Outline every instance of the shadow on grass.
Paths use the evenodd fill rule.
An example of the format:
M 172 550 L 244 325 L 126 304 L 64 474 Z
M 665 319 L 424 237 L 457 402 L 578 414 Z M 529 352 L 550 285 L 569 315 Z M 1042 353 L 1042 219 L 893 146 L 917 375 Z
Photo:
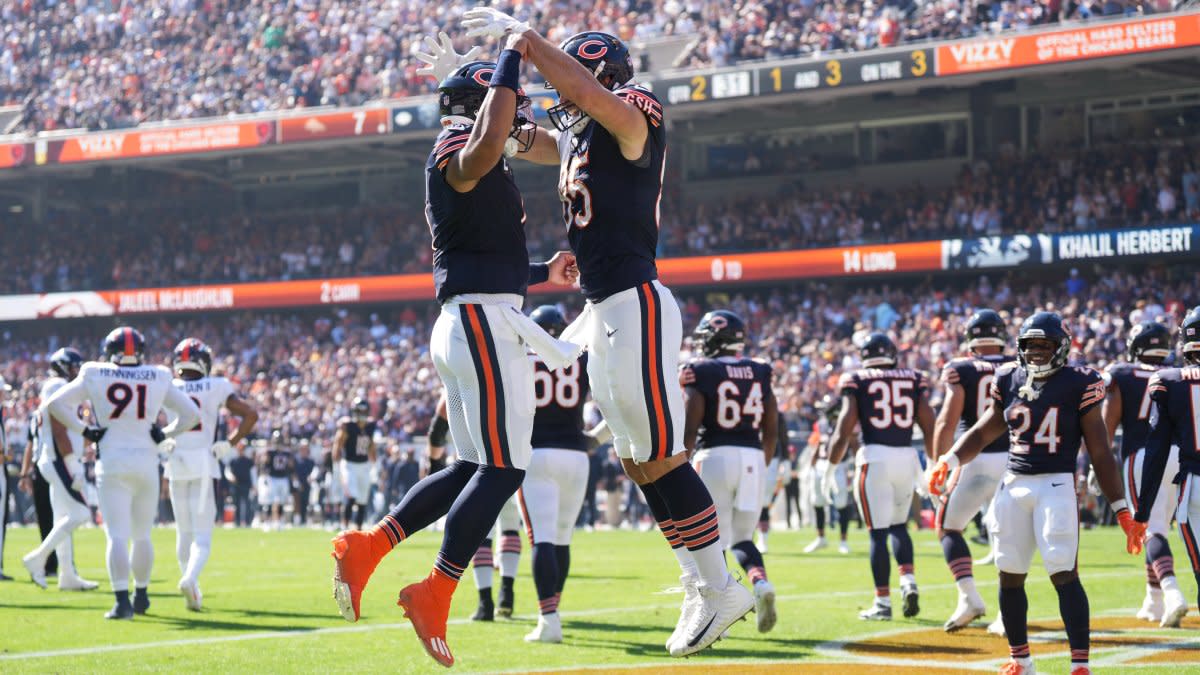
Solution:
M 567 641 L 572 645 L 617 651 L 636 656 L 671 658 L 663 645 L 671 632 L 658 625 L 622 624 L 589 620 L 567 620 L 564 625 Z M 813 648 L 825 641 L 799 639 L 789 640 L 766 637 L 756 633 L 751 626 L 749 632 L 743 629 L 726 640 L 719 641 L 711 648 L 693 655 L 693 657 L 710 656 L 723 659 L 732 658 L 790 660 L 797 660 L 811 655 Z M 587 637 L 579 637 L 583 630 L 592 632 Z M 613 634 L 612 639 L 604 639 L 604 634 Z M 634 633 L 637 637 L 630 639 L 629 633 Z M 740 628 L 736 626 L 732 629 L 736 631 Z

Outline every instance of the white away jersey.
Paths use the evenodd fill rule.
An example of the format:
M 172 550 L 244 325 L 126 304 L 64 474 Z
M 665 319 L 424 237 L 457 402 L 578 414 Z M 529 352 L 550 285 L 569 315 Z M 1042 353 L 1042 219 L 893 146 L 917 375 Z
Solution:
M 216 440 L 224 438 L 219 433 L 218 425 L 221 410 L 230 396 L 234 394 L 234 385 L 224 377 L 204 377 L 196 380 L 174 379 L 174 386 L 185 394 L 200 410 L 200 422 L 193 428 L 176 436 L 177 444 L 175 452 L 194 452 L 209 451 Z
M 45 407 L 45 403 L 50 397 L 67 383 L 66 379 L 55 376 L 47 379 L 41 386 L 39 398 L 41 406 L 35 413 L 36 425 L 34 432 L 36 440 L 34 463 L 53 462 L 56 457 L 55 443 L 53 438 L 49 415 Z M 68 430 L 67 434 L 72 446 L 72 451 L 78 458 L 82 458 L 84 438 L 77 432 Z

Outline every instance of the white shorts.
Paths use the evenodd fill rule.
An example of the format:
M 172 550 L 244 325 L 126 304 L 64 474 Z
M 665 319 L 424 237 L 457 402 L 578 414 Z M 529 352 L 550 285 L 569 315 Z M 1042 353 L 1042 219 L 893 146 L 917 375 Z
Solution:
M 726 548 L 752 538 L 762 506 L 763 483 L 765 480 L 766 466 L 761 448 L 729 446 L 700 449 L 693 457 L 693 464 L 709 491 L 716 507 L 722 548 Z
M 823 508 L 830 505 L 839 510 L 848 506 L 850 491 L 850 479 L 849 462 L 842 461 L 834 470 L 832 491 L 822 483 L 829 466 L 829 459 L 818 459 L 813 472 L 813 488 L 810 492 L 811 505 L 815 508 Z M 832 504 L 827 497 L 827 491 L 832 493 Z
M 518 311 L 523 300 L 519 295 L 477 294 L 469 296 L 456 296 L 443 304 L 431 335 L 430 354 L 446 389 L 450 432 L 460 459 L 479 464 L 526 469 L 530 461 L 532 425 L 535 410 L 533 386 L 534 368 L 525 345 L 500 312 Z M 472 303 L 459 302 L 468 298 Z
M 111 539 L 126 541 L 149 539 L 154 521 L 157 515 L 159 498 L 159 478 L 157 462 L 142 462 L 140 466 L 131 461 L 111 462 L 107 468 L 102 458 L 97 464 L 97 479 L 99 506 L 107 536 Z
M 685 450 L 682 442 L 685 417 L 682 390 L 676 376 L 682 339 L 682 320 L 678 304 L 669 290 L 657 281 L 651 281 L 613 295 L 597 303 L 588 303 L 584 311 L 564 336 L 573 333 L 589 347 L 588 372 L 593 396 L 613 434 L 613 445 L 619 457 L 640 462 L 660 460 Z
M 169 492 L 176 523 L 177 530 L 181 532 L 209 531 L 213 529 L 216 512 L 212 478 L 196 478 L 186 480 L 172 479 L 169 484 Z
M 1200 484 L 1200 476 L 1189 473 L 1184 475 L 1183 482 L 1180 488 L 1180 496 L 1179 503 L 1175 512 L 1175 517 L 1194 573 L 1200 576 Z
M 326 490 L 325 503 L 332 505 L 339 505 L 345 502 L 345 492 L 341 478 L 341 473 L 340 468 L 326 474 L 324 478 L 324 486 Z
M 1000 571 L 1013 574 L 1028 574 L 1035 549 L 1040 552 L 1047 573 L 1051 575 L 1075 569 L 1079 542 L 1078 506 L 1073 473 L 1022 475 L 1005 473 L 993 504 L 993 517 L 990 530 L 994 543 L 996 566 Z
M 868 529 L 885 529 L 895 525 L 902 525 L 907 521 L 918 476 L 916 452 L 912 447 L 895 447 L 868 445 L 859 455 L 860 460 L 869 455 L 869 460 L 860 462 L 857 468 L 855 483 L 855 495 L 865 524 Z
M 493 528 L 493 538 L 499 541 L 501 539 L 504 532 L 520 532 L 522 528 L 522 511 L 519 504 L 518 494 L 514 493 L 503 505 L 498 515 Z M 519 537 L 516 545 L 519 545 Z M 525 479 L 528 480 L 528 474 Z
M 69 466 L 55 451 L 50 450 L 54 455 L 54 459 L 49 461 L 39 461 L 37 467 L 50 486 L 50 498 L 54 521 L 68 518 L 79 525 L 91 521 L 91 513 L 87 499 L 82 493 L 71 488 L 71 483 L 74 476 L 79 475 L 84 471 L 82 463 L 75 459 Z M 0 507 L 1 513 L 4 507 Z
M 524 482 L 518 493 L 522 516 L 533 544 L 546 542 L 559 546 L 565 546 L 571 543 L 574 527 L 584 500 L 590 464 L 587 453 L 574 450 L 560 449 L 535 449 Z
M 1171 446 L 1157 499 L 1152 507 L 1147 525 L 1147 534 L 1166 536 L 1170 530 L 1172 510 L 1178 506 L 1179 487 L 1172 481 L 1179 472 L 1179 447 Z M 1146 453 L 1144 449 L 1139 449 L 1126 458 L 1122 466 L 1126 497 L 1130 508 L 1136 512 L 1140 501 L 1143 461 Z
M 360 505 L 364 505 L 369 495 L 371 484 L 370 472 L 371 468 L 369 462 L 352 462 L 342 459 L 339 463 L 339 477 L 344 488 L 346 497 Z
M 189 480 L 201 478 L 210 478 L 219 476 L 218 464 L 210 448 L 183 450 L 176 448 L 167 461 L 164 468 L 166 477 L 171 480 Z
M 259 503 L 263 506 L 271 506 L 287 504 L 290 499 L 290 481 L 286 478 L 279 477 L 263 476 L 259 482 Z
M 997 488 L 1005 474 L 1008 457 L 1008 452 L 982 453 L 971 461 L 955 469 L 950 475 L 947 481 L 947 491 L 937 510 L 936 522 L 939 529 L 960 532 L 994 498 Z

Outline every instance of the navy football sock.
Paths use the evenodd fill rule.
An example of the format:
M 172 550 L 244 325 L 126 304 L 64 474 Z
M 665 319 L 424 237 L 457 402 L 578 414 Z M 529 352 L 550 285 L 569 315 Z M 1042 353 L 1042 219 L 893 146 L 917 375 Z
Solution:
M 556 560 L 558 569 L 558 576 L 557 593 L 561 595 L 569 572 L 570 564 L 570 546 L 558 545 L 555 549 Z
M 547 542 L 542 542 L 534 545 L 532 555 L 532 566 L 535 585 L 542 614 L 552 613 L 557 610 L 557 598 L 559 587 L 557 557 L 554 544 Z
M 130 607 L 131 605 L 129 597 L 129 591 L 127 590 L 114 591 L 114 593 L 117 605 L 121 607 Z
M 731 547 L 739 564 L 745 571 L 751 584 L 767 580 L 764 561 L 762 555 L 752 541 L 747 540 L 736 543 Z
M 717 589 L 724 589 L 729 580 L 729 576 L 720 542 L 719 528 L 714 502 L 707 488 L 691 464 L 683 463 L 653 483 L 670 512 L 671 519 L 686 548 L 692 555 L 700 579 L 706 586 Z
M 1002 586 L 999 590 L 999 605 L 1002 622 L 1005 629 L 1008 642 L 1014 658 L 1025 658 L 1029 656 L 1027 625 L 1028 599 L 1023 586 L 1012 588 Z M 1020 652 L 1023 647 L 1023 656 Z
M 814 511 L 816 526 L 819 536 L 824 537 L 825 532 L 826 510 L 822 505 L 821 507 L 815 507 Z
M 1088 597 L 1078 577 L 1071 581 L 1054 587 L 1058 594 L 1060 611 L 1071 650 L 1072 664 L 1086 664 L 1088 660 L 1090 633 L 1090 613 Z
M 1160 534 L 1155 534 L 1146 540 L 1145 547 L 1146 562 L 1152 569 L 1159 586 L 1163 578 L 1175 575 L 1171 549 L 1165 537 Z
M 852 512 L 853 506 L 847 506 L 838 510 L 839 520 L 839 527 L 841 539 L 845 540 L 847 536 L 850 523 L 853 518 Z
M 890 563 L 887 545 L 888 529 L 874 529 L 869 531 L 870 537 L 870 549 L 869 556 L 871 569 L 877 597 L 890 597 Z
M 973 570 L 971 553 L 967 543 L 961 532 L 951 531 L 944 531 L 941 540 L 945 559 L 951 571 L 955 581 L 973 576 Z
M 432 474 L 419 482 L 407 492 L 403 500 L 383 519 L 378 527 L 387 534 L 390 545 L 394 546 L 412 534 L 425 528 L 446 514 L 477 470 L 480 465 L 460 460 L 443 470 Z
M 481 542 L 491 530 L 502 507 L 521 485 L 525 475 L 525 470 L 482 465 L 478 466 L 449 509 L 442 543 L 435 568 L 445 576 L 457 582 Z
M 684 548 L 683 540 L 678 534 L 673 523 L 670 511 L 655 485 L 652 483 L 638 486 L 652 515 L 672 549 Z
M 342 520 L 348 524 L 351 520 L 353 515 L 355 503 L 354 499 L 346 498 L 346 500 L 343 511 L 343 516 Z
M 914 574 L 914 551 L 911 537 L 904 524 L 890 526 L 889 531 L 892 550 L 898 566 L 898 571 L 901 576 Z

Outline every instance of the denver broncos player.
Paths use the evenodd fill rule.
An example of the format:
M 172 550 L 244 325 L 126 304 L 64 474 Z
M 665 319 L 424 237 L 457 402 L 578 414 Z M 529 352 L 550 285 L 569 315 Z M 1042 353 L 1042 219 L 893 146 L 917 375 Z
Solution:
M 687 414 L 684 432 L 684 445 L 693 453 L 693 464 L 712 495 L 717 508 L 722 549 L 732 550 L 753 586 L 759 632 L 769 632 L 776 622 L 775 589 L 768 580 L 762 555 L 751 540 L 762 506 L 767 465 L 776 450 L 778 431 L 778 406 L 773 392 L 772 369 L 769 364 L 742 356 L 746 337 L 745 323 L 736 313 L 726 310 L 713 310 L 703 316 L 694 333 L 693 343 L 700 348 L 703 358 L 684 365 L 679 379 L 683 386 Z
M 1181 494 L 1174 514 L 1199 587 L 1200 583 L 1200 485 L 1200 440 L 1197 431 L 1200 421 L 1200 306 L 1189 311 L 1180 326 L 1180 352 L 1186 364 L 1183 368 L 1164 368 L 1153 374 L 1148 385 L 1151 401 L 1149 431 L 1141 468 L 1140 495 L 1135 515 L 1138 530 L 1132 537 L 1153 530 L 1156 511 L 1164 496 L 1157 494 L 1166 479 L 1177 481 Z M 1177 476 L 1170 476 L 1170 465 L 1176 456 L 1178 464 Z M 1164 626 L 1169 616 L 1163 615 Z
M 344 487 L 345 501 L 342 522 L 343 528 L 348 528 L 352 515 L 357 529 L 362 528 L 368 506 L 367 501 L 371 484 L 370 471 L 376 462 L 375 434 L 377 427 L 376 423 L 369 419 L 370 412 L 369 403 L 359 396 L 353 400 L 351 407 L 352 417 L 341 418 L 333 443 L 333 460 L 337 465 L 340 478 Z
M 855 487 L 859 507 L 870 536 L 870 561 L 875 587 L 875 599 L 872 607 L 860 613 L 860 618 L 867 620 L 891 620 L 890 569 L 887 546 L 889 541 L 899 569 L 904 617 L 915 617 L 919 612 L 919 597 L 914 572 L 914 555 L 912 541 L 906 526 L 919 473 L 919 460 L 912 446 L 913 426 L 918 425 L 923 432 L 926 455 L 932 455 L 934 415 L 927 398 L 928 385 L 923 373 L 897 367 L 897 347 L 884 333 L 872 333 L 861 346 L 862 369 L 843 374 L 839 386 L 842 398 L 842 407 L 830 446 L 830 466 L 835 467 L 842 461 L 856 425 L 862 428 L 861 448 L 858 454 Z
M 586 307 L 562 337 L 588 345 L 588 373 L 594 397 L 614 437 L 614 446 L 626 473 L 637 483 L 669 542 L 678 534 L 685 546 L 674 549 L 685 578 L 698 578 L 697 603 L 686 603 L 667 647 L 672 656 L 685 656 L 706 648 L 755 605 L 751 593 L 732 579 L 715 534 L 719 527 L 712 497 L 687 459 L 682 437 L 684 410 L 681 388 L 666 375 L 677 370 L 683 331 L 680 309 L 670 291 L 657 280 L 658 211 L 667 144 L 663 106 L 649 89 L 631 83 L 634 72 L 627 47 L 612 34 L 584 31 L 554 46 L 526 24 L 490 7 L 476 7 L 462 15 L 469 37 L 520 35 L 530 40 L 529 59 L 559 93 L 559 104 L 547 110 L 557 131 L 537 129 L 527 159 L 560 166 L 559 191 L 571 246 L 577 260 Z
M 1077 573 L 1078 509 L 1074 478 L 1076 458 L 1081 442 L 1085 442 L 1102 488 L 1127 535 L 1129 548 L 1141 550 L 1140 536 L 1135 542 L 1133 517 L 1122 497 L 1118 467 L 1110 451 L 1100 407 L 1106 387 L 1099 373 L 1087 367 L 1067 367 L 1071 338 L 1057 313 L 1039 311 L 1024 321 L 1017 339 L 1018 364 L 1007 364 L 998 369 L 988 395 L 993 403 L 978 420 L 930 470 L 928 481 L 931 494 L 940 494 L 951 471 L 976 459 L 983 449 L 1007 432 L 1010 440 L 1007 469 L 993 503 L 992 534 L 1000 577 L 999 610 L 1010 647 L 1011 660 L 1001 672 L 1010 675 L 1035 673 L 1027 636 L 1028 603 L 1024 585 L 1034 551 L 1038 550 L 1059 598 L 1060 610 L 1071 650 L 1072 675 L 1085 675 L 1088 671 L 1089 619 L 1088 599 Z
M 958 588 L 958 603 L 955 611 L 943 626 L 948 633 L 959 630 L 986 613 L 985 603 L 975 586 L 971 552 L 963 535 L 964 528 L 983 507 L 990 502 L 1004 474 L 1009 446 L 1007 436 L 1001 436 L 987 446 L 975 460 L 958 468 L 950 478 L 937 512 L 937 524 L 945 558 Z M 988 392 L 998 367 L 1013 360 L 1003 353 L 1008 341 L 1007 328 L 1002 317 L 993 310 L 985 309 L 974 313 L 965 324 L 964 340 L 972 355 L 952 360 L 942 369 L 946 392 L 934 431 L 934 447 L 939 456 L 946 453 L 953 443 L 956 430 L 968 430 L 992 404 Z
M 1129 361 L 1112 363 L 1107 369 L 1108 395 L 1102 407 L 1110 441 L 1114 440 L 1117 427 L 1123 429 L 1119 455 L 1124 474 L 1124 486 L 1127 500 L 1133 510 L 1138 510 L 1141 504 L 1141 478 L 1149 427 L 1151 397 L 1148 384 L 1170 354 L 1171 340 L 1170 330 L 1158 322 L 1145 322 L 1132 327 L 1126 342 Z M 1173 557 L 1166 536 L 1170 530 L 1171 510 L 1177 503 L 1177 488 L 1172 481 L 1178 472 L 1178 448 L 1173 446 L 1169 450 L 1164 481 L 1159 490 L 1157 499 L 1150 507 L 1151 514 L 1145 548 L 1147 582 L 1145 599 L 1136 617 L 1158 623 L 1163 627 L 1177 627 L 1188 609 L 1186 599 L 1179 587 L 1175 574 Z
M 501 509 L 521 484 L 531 454 L 530 439 L 533 415 L 533 370 L 525 354 L 529 344 L 557 368 L 574 360 L 579 351 L 553 339 L 520 312 L 528 284 L 549 280 L 564 286 L 572 283 L 570 255 L 558 255 L 548 264 L 530 266 L 526 247 L 522 200 L 504 155 L 529 120 L 517 112 L 528 107 L 519 85 L 520 66 L 528 41 L 514 36 L 496 62 L 471 62 L 455 70 L 438 88 L 443 127 L 426 164 L 426 215 L 433 239 L 435 293 L 442 307 L 431 337 L 430 354 L 447 390 L 449 428 L 459 457 L 449 468 L 426 477 L 408 492 L 402 502 L 369 531 L 344 531 L 333 540 L 335 561 L 334 596 L 344 619 L 359 619 L 361 593 L 380 560 L 405 538 L 447 515 L 442 545 L 432 570 L 424 580 L 401 589 L 399 602 L 427 653 L 441 665 L 451 666 L 455 662 L 445 636 L 451 598 L 462 574 Z

